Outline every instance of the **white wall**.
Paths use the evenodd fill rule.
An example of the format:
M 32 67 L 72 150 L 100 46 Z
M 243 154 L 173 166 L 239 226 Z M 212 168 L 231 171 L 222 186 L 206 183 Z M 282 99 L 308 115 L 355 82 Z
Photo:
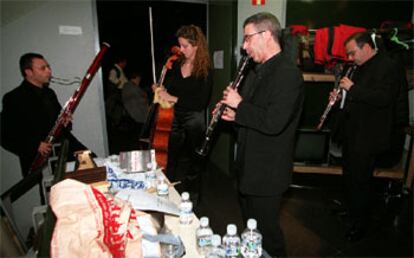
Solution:
M 261 12 L 269 12 L 277 17 L 283 29 L 285 27 L 286 17 L 286 0 L 269 0 L 265 1 L 265 5 L 252 5 L 252 0 L 238 0 L 238 15 L 237 19 L 238 23 L 238 31 L 237 33 L 238 41 L 241 45 L 243 36 L 243 24 L 245 19 L 254 14 Z M 238 56 L 239 49 L 236 49 L 237 53 Z
M 0 4 L 1 10 L 1 84 L 0 93 L 1 97 L 7 92 L 19 85 L 22 80 L 17 62 L 22 54 L 28 52 L 37 52 L 43 54 L 52 66 L 52 71 L 54 76 L 71 79 L 76 76 L 82 78 L 99 49 L 95 4 L 93 0 L 85 0 L 69 1 L 61 0 L 45 1 L 27 0 L 7 1 L 1 0 Z M 92 82 L 74 114 L 73 127 L 73 134 L 82 142 L 99 156 L 107 156 L 107 148 L 105 119 L 103 115 L 103 94 L 100 71 L 99 71 Z M 1 148 L 1 157 L 0 192 L 3 192 L 21 179 L 21 172 L 17 157 Z M 19 224 L 25 231 L 31 224 L 27 216 L 31 214 L 31 207 L 38 202 L 38 189 L 33 189 L 30 193 L 16 203 L 15 208 Z M 79 85 L 63 86 L 51 84 L 51 88 L 55 90 L 62 105 L 70 98 Z M 82 35 L 59 35 L 59 25 L 79 26 L 82 31 Z

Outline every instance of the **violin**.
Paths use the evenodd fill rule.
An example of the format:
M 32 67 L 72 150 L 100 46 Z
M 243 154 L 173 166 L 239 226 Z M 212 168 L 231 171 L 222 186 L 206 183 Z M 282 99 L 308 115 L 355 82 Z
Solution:
M 165 78 L 167 71 L 172 69 L 172 66 L 175 61 L 180 57 L 181 53 L 181 52 L 178 46 L 173 46 L 171 50 L 172 55 L 168 58 L 164 66 L 163 67 L 159 80 L 157 84 L 157 87 L 154 92 L 154 98 L 153 103 L 158 103 L 161 107 L 162 108 L 169 108 L 173 107 L 174 103 L 169 102 L 163 100 L 159 98 L 159 92 L 164 89 L 161 87 Z
M 160 77 L 157 83 L 157 87 L 154 91 L 154 99 L 149 111 L 146 123 L 145 123 L 141 132 L 141 142 L 147 143 L 148 149 L 155 149 L 157 164 L 165 170 L 168 158 L 168 143 L 174 115 L 173 103 L 160 99 L 158 95 L 161 90 L 163 90 L 162 86 L 168 70 L 171 70 L 174 62 L 181 56 L 181 52 L 178 46 L 174 46 L 171 50 L 172 55 L 167 60 L 162 69 Z

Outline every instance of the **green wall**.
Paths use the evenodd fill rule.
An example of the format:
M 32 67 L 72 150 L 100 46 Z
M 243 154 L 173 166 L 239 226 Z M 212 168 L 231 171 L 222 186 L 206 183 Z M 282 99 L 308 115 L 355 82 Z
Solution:
M 237 6 L 235 1 L 211 1 L 209 5 L 209 42 L 210 52 L 213 57 L 215 51 L 224 51 L 223 64 L 223 69 L 214 69 L 214 84 L 209 114 L 217 102 L 221 99 L 223 90 L 231 81 L 236 65 L 236 58 L 234 50 L 239 48 L 236 42 L 237 22 Z M 221 120 L 215 132 L 214 142 L 210 151 L 210 160 L 213 166 L 229 175 L 231 164 L 232 166 L 234 140 L 232 134 L 232 126 Z

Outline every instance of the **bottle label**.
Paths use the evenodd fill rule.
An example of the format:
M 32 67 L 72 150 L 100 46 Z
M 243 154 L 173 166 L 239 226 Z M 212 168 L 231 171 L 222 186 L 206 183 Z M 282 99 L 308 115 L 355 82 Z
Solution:
M 212 247 L 212 249 L 207 253 L 205 257 L 208 258 L 225 258 L 226 256 L 225 250 L 221 248 L 217 247 Z
M 183 224 L 191 224 L 192 220 L 192 204 L 191 202 L 187 202 L 185 203 L 181 203 L 180 208 L 180 223 Z
M 190 213 L 182 213 L 181 212 L 180 217 L 179 219 L 181 224 L 191 224 L 192 220 L 192 213 L 188 214 Z
M 248 257 L 260 257 L 262 254 L 262 248 L 261 241 L 257 240 L 255 240 L 249 239 L 251 240 L 246 240 L 242 241 L 241 252 L 243 256 Z
M 199 247 L 202 247 L 211 245 L 211 236 L 201 236 L 203 237 L 199 237 L 197 243 Z
M 158 184 L 157 187 L 157 194 L 160 195 L 168 195 L 169 193 L 168 185 L 164 182 L 162 182 Z
M 186 202 L 188 203 L 181 203 L 180 208 L 181 212 L 187 213 L 191 213 L 192 211 L 192 203 L 190 202 Z
M 229 245 L 228 247 L 227 245 L 225 252 L 226 252 L 226 256 L 231 256 L 229 257 L 238 256 L 239 252 L 238 251 L 238 246 L 236 245 Z

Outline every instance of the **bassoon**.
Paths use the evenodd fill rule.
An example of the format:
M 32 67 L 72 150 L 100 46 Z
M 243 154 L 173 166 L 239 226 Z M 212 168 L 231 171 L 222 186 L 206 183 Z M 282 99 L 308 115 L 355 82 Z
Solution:
M 206 130 L 204 140 L 200 148 L 196 149 L 197 153 L 202 156 L 206 156 L 208 153 L 210 146 L 210 141 L 217 124 L 219 121 L 227 105 L 223 104 L 220 104 L 217 111 L 212 117 L 210 122 Z M 248 55 L 244 55 L 240 61 L 239 67 L 237 72 L 236 77 L 230 86 L 233 89 L 237 89 L 243 79 L 245 74 L 244 75 L 245 70 L 248 65 L 248 64 L 251 59 Z
M 89 85 L 100 66 L 100 63 L 104 55 L 110 46 L 109 44 L 104 42 L 100 50 L 94 59 L 92 63 L 88 69 L 79 86 L 74 93 L 61 110 L 59 115 L 52 129 L 51 129 L 44 142 L 53 143 L 60 135 L 62 130 L 65 126 L 65 122 L 71 114 L 73 114 L 77 107 L 80 101 L 87 89 Z M 42 155 L 38 152 L 31 166 L 30 171 L 34 171 L 42 167 L 49 157 Z
M 334 93 L 335 91 L 334 97 L 330 99 L 320 119 L 320 121 L 316 128 L 317 130 L 321 130 L 328 115 L 332 108 L 335 104 L 338 99 L 342 97 L 342 93 L 341 95 L 342 90 L 339 86 L 340 81 L 343 77 L 347 77 L 351 79 L 354 71 L 355 71 L 357 65 L 353 64 L 344 69 L 346 73 L 341 73 L 344 75 L 342 76 L 337 76 L 336 81 L 335 79 Z

